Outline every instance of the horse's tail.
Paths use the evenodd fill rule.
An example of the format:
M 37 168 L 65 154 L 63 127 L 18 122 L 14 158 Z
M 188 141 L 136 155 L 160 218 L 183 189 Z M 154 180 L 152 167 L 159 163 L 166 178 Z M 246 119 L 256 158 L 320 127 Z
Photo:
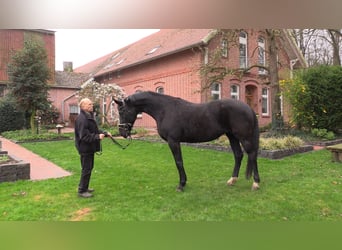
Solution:
M 248 180 L 252 176 L 254 168 L 257 167 L 256 165 L 252 163 L 254 160 L 256 161 L 258 153 L 259 147 L 259 129 L 258 120 L 256 115 L 254 112 L 253 121 L 253 134 L 250 143 L 252 144 L 250 148 L 250 152 L 246 152 L 248 153 L 248 159 L 246 171 L 246 177 Z

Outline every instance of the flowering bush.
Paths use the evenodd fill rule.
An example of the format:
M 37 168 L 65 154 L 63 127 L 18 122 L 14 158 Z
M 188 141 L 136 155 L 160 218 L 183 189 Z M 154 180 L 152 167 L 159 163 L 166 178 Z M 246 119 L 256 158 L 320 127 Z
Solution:
M 94 108 L 102 124 L 108 123 L 107 124 L 111 123 L 115 124 L 118 120 L 118 113 L 116 109 L 112 109 L 110 105 L 114 105 L 113 99 L 124 99 L 125 93 L 121 87 L 115 84 L 101 84 L 93 80 L 91 80 L 82 86 L 82 88 L 77 94 L 79 100 L 86 97 L 92 100 L 94 104 Z M 109 116 L 109 111 L 111 113 Z

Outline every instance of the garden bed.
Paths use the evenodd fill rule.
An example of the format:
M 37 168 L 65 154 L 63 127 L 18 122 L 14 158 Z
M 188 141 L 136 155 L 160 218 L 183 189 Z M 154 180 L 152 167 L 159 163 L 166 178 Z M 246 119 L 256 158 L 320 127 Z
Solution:
M 8 155 L 7 154 L 7 152 L 2 154 L 2 155 L 7 155 L 8 160 L 4 161 L 0 163 L 0 183 L 3 182 L 15 181 L 20 180 L 26 180 L 30 179 L 30 163 L 22 161 L 22 160 L 16 157 Z
M 284 157 L 293 155 L 298 153 L 302 153 L 311 151 L 314 149 L 313 145 L 304 145 L 299 147 L 293 148 L 284 149 L 270 150 L 259 150 L 259 154 L 258 152 L 259 157 L 267 158 L 272 159 L 280 159 Z M 206 149 L 210 149 L 220 151 L 232 152 L 230 146 L 226 146 L 218 145 L 211 143 L 182 143 L 182 145 L 185 145 L 198 148 Z M 162 142 L 166 143 L 162 139 L 155 137 L 151 138 L 147 137 L 141 137 L 136 139 L 141 140 L 142 140 L 154 142 Z
M 324 147 L 338 144 L 342 143 L 342 139 L 340 139 L 342 138 L 333 140 L 319 141 L 312 141 L 308 143 L 311 145 L 318 146 L 322 146 Z
M 272 159 L 278 159 L 295 154 L 300 153 L 308 152 L 313 150 L 313 146 L 311 145 L 306 145 L 295 148 L 287 149 L 267 150 L 259 150 L 259 154 L 258 152 L 259 157 L 267 158 Z M 202 143 L 197 143 L 193 144 L 189 143 L 183 143 L 186 145 L 195 147 L 199 148 L 210 149 L 221 151 L 225 151 L 232 152 L 230 146 L 221 146 Z

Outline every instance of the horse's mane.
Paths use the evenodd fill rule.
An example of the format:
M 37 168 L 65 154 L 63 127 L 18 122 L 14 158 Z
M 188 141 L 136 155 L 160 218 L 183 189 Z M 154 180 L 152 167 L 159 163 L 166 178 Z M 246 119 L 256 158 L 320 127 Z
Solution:
M 165 101 L 177 103 L 177 102 L 184 103 L 189 103 L 189 102 L 180 98 L 164 94 L 162 94 L 150 91 L 142 91 L 144 92 L 139 92 L 134 94 L 129 97 L 132 98 L 132 101 L 136 101 L 136 102 L 144 100 L 150 100 L 151 98 L 156 99 L 159 101 Z

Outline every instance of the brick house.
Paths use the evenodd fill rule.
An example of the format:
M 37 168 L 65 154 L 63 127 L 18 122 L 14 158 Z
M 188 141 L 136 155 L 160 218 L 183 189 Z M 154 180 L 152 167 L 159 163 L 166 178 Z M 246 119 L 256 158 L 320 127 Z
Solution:
M 23 49 L 25 39 L 32 36 L 41 39 L 44 43 L 48 59 L 48 66 L 50 70 L 50 78 L 48 82 L 50 86 L 49 94 L 49 98 L 60 113 L 60 122 L 69 123 L 72 127 L 75 116 L 79 113 L 78 105 L 78 101 L 75 95 L 80 88 L 81 85 L 89 79 L 88 75 L 80 73 L 73 72 L 72 63 L 66 62 L 64 66 L 64 71 L 55 71 L 55 32 L 48 30 L 7 29 L 0 30 L 0 98 L 4 96 L 7 92 L 6 88 L 9 83 L 9 78 L 7 72 L 7 66 L 10 61 L 13 52 Z
M 60 117 L 59 122 L 63 123 L 67 126 L 73 127 L 74 125 L 75 119 L 79 112 L 78 101 L 76 94 L 80 89 L 82 84 L 84 84 L 89 78 L 88 74 L 73 72 L 72 63 L 70 62 L 64 62 L 64 71 L 55 71 L 55 83 L 51 85 L 49 92 L 49 98 L 60 113 Z
M 99 83 L 114 83 L 124 88 L 127 95 L 140 91 L 150 90 L 182 98 L 192 102 L 200 103 L 209 101 L 213 99 L 230 98 L 239 99 L 249 104 L 258 115 L 260 127 L 271 123 L 270 89 L 267 84 L 269 80 L 265 69 L 258 67 L 247 69 L 253 65 L 267 66 L 267 48 L 265 30 L 256 30 L 249 29 L 236 31 L 211 29 L 167 29 L 162 30 L 125 47 L 80 67 L 74 71 L 89 74 Z M 306 63 L 297 47 L 286 30 L 282 30 L 278 42 L 279 50 L 278 54 L 279 74 L 281 78 L 289 78 L 293 69 L 305 67 Z M 223 78 L 210 83 L 202 73 L 214 60 L 218 61 L 215 65 L 236 69 L 246 70 L 242 76 L 232 75 L 227 75 Z M 146 114 L 141 114 L 134 125 L 140 127 L 152 128 L 156 126 L 154 120 Z M 283 114 L 286 119 L 286 109 L 283 109 Z M 113 105 L 108 102 L 107 105 Z

